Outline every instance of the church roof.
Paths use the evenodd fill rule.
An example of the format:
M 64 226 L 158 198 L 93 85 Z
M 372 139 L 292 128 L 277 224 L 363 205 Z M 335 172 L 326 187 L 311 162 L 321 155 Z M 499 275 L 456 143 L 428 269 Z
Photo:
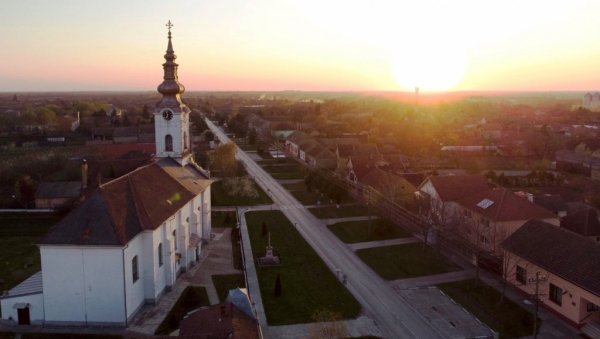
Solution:
M 192 164 L 181 166 L 174 160 L 170 158 L 164 158 L 153 163 L 139 168 L 121 177 L 102 185 L 86 200 L 72 211 L 46 234 L 40 241 L 40 245 L 124 245 L 142 231 L 156 229 L 185 205 L 209 186 L 211 181 L 207 179 L 197 167 Z

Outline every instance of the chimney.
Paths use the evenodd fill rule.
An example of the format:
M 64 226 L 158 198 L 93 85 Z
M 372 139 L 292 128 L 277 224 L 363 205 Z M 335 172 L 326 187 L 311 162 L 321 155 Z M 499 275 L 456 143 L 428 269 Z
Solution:
M 87 188 L 88 178 L 88 167 L 87 160 L 85 159 L 82 160 L 81 169 L 81 184 L 82 190 Z

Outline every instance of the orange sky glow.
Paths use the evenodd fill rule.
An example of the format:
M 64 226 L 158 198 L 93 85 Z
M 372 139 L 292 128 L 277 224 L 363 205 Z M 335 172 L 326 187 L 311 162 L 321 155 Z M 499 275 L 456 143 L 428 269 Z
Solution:
M 3 57 L 0 66 L 0 91 L 125 90 L 153 90 L 161 80 L 163 56 L 166 46 L 166 20 L 173 20 L 174 47 L 180 64 L 180 80 L 188 90 L 302 90 L 337 91 L 413 91 L 417 85 L 423 92 L 489 90 L 517 91 L 600 90 L 600 44 L 595 43 L 600 32 L 595 13 L 600 13 L 600 2 L 588 0 L 559 1 L 463 0 L 444 2 L 431 0 L 411 1 L 280 1 L 270 0 L 176 1 L 140 1 L 10 0 L 0 2 L 0 23 L 3 33 Z

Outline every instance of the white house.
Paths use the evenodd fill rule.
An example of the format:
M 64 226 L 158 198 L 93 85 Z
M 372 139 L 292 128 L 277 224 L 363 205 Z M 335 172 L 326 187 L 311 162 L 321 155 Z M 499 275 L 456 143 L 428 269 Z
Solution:
M 126 326 L 130 320 L 145 303 L 155 303 L 175 282 L 179 274 L 194 265 L 198 260 L 203 240 L 210 241 L 211 227 L 210 212 L 211 208 L 209 176 L 192 160 L 189 133 L 189 108 L 179 99 L 185 88 L 178 81 L 170 30 L 164 65 L 164 80 L 158 88 L 162 96 L 154 111 L 157 153 L 155 162 L 139 168 L 128 174 L 102 185 L 46 234 L 39 243 L 42 270 L 8 292 L 1 300 L 2 319 L 27 324 L 106 325 Z

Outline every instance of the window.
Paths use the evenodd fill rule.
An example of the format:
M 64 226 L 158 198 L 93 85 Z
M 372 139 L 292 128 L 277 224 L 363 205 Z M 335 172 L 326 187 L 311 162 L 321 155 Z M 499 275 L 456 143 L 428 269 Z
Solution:
M 517 265 L 516 270 L 516 280 L 522 284 L 526 284 L 527 282 L 527 272 L 525 268 Z
M 599 306 L 594 304 L 595 303 L 588 302 L 587 305 L 586 310 L 587 308 L 587 312 L 592 312 L 599 311 L 600 309 L 600 307 Z
M 134 283 L 139 279 L 138 262 L 138 257 L 136 256 L 134 256 L 132 260 L 132 275 L 133 283 Z
M 173 139 L 171 135 L 169 134 L 168 133 L 165 137 L 165 151 L 168 152 L 172 152 L 173 150 Z
M 188 139 L 187 132 L 184 131 L 184 149 L 187 150 L 188 148 Z
M 480 235 L 480 242 L 485 245 L 489 245 L 490 241 L 489 240 L 486 236 L 482 235 Z
M 158 248 L 158 262 L 160 268 L 163 264 L 163 248 L 162 243 L 159 243 Z
M 174 230 L 172 234 L 173 236 L 174 245 L 174 249 L 177 250 L 177 241 L 176 230 Z
M 550 283 L 549 286 L 549 299 L 553 302 L 558 305 L 562 305 L 562 298 L 563 292 L 562 288 L 556 286 Z

